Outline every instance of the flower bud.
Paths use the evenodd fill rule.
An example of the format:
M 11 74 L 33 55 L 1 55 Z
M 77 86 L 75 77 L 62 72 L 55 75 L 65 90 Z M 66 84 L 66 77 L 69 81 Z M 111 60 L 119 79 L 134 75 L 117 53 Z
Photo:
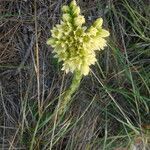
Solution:
M 78 16 L 80 13 L 80 8 L 79 7 L 75 7 L 73 10 L 73 15 Z
M 103 20 L 104 19 L 100 18 L 96 20 L 93 24 L 94 27 L 98 29 L 102 28 Z
M 69 7 L 65 5 L 65 6 L 62 7 L 62 11 L 63 13 L 67 13 L 71 10 L 70 9 Z
M 79 17 L 75 17 L 74 20 L 74 25 L 77 26 L 83 26 L 81 25 L 85 23 L 85 19 L 84 16 L 77 16 Z
M 63 21 L 70 22 L 71 21 L 71 17 L 70 14 L 65 13 L 64 15 L 63 13 L 62 19 L 63 17 Z
M 111 34 L 106 30 L 102 29 L 99 31 L 99 35 L 102 37 L 107 37 Z
M 74 8 L 75 6 L 76 8 L 77 4 L 75 0 L 74 0 L 70 3 L 70 7 Z

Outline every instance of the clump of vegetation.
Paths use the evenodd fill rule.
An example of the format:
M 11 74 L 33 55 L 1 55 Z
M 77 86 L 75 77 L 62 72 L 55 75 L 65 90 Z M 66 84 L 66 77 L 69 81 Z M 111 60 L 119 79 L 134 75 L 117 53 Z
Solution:
M 94 39 L 97 29 L 92 23 L 98 18 L 104 18 L 98 20 L 98 29 L 103 24 L 101 31 L 108 28 L 110 33 L 109 39 L 103 37 L 102 39 L 107 41 L 107 46 L 104 50 L 97 48 L 87 48 L 86 45 L 83 50 L 87 49 L 88 53 L 82 53 L 77 55 L 75 50 L 67 50 L 66 47 L 72 47 L 68 40 L 75 41 L 66 37 L 72 27 L 73 23 L 67 24 L 70 15 L 68 16 L 71 7 L 69 1 L 44 0 L 1 0 L 0 5 L 0 9 L 1 13 L 0 18 L 0 71 L 0 149 L 27 149 L 31 150 L 64 149 L 68 150 L 72 149 L 77 150 L 83 149 L 92 150 L 125 150 L 129 149 L 142 150 L 150 150 L 150 65 L 149 61 L 150 51 L 150 41 L 149 32 L 150 28 L 149 4 L 148 0 L 117 0 L 113 1 L 107 0 L 78 0 L 77 3 L 81 9 L 76 4 L 75 11 L 80 17 L 75 20 L 79 27 L 81 32 L 71 35 L 76 35 L 81 41 L 73 44 L 83 48 L 81 44 L 84 36 L 82 34 L 86 36 L 90 33 L 95 35 L 88 35 L 88 40 L 98 46 L 101 44 L 90 40 Z M 60 50 L 58 45 L 52 40 L 54 35 L 58 34 L 61 40 L 62 26 L 65 24 L 70 27 L 65 32 L 66 43 L 61 46 L 66 48 Z M 71 88 L 72 82 L 75 82 L 78 86 L 72 87 L 73 94 L 69 97 L 71 103 L 63 108 L 64 112 L 59 115 L 61 101 Z M 84 62 L 80 61 L 81 65 L 75 63 L 75 56 L 80 56 L 79 59 L 87 61 L 85 55 L 90 58 L 84 67 Z M 45 41 L 50 37 L 52 45 L 48 46 Z M 74 61 L 68 60 L 70 62 L 65 61 L 73 56 Z M 63 5 L 67 5 L 61 10 Z M 85 18 L 87 28 L 85 28 Z M 56 31 L 50 33 L 49 30 Z M 109 32 L 104 32 L 107 36 Z M 61 15 L 62 12 L 67 15 Z M 63 16 L 61 21 L 58 20 Z M 53 58 L 55 54 L 57 58 Z M 82 72 L 78 72 L 81 68 Z M 64 50 L 62 55 L 61 50 Z

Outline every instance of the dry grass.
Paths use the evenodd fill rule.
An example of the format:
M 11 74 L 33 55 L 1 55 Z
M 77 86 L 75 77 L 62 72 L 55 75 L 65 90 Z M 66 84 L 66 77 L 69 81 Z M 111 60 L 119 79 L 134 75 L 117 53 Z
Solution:
M 68 3 L 70 0 L 1 0 L 0 3 L 0 59 L 0 149 L 31 149 L 43 150 L 52 149 L 73 149 L 78 150 L 83 149 L 87 150 L 96 149 L 94 150 L 102 149 L 111 150 L 135 148 L 138 150 L 144 147 L 148 149 L 149 142 L 150 116 L 149 110 L 150 106 L 149 95 L 150 97 L 150 77 L 149 44 L 150 40 L 149 35 L 149 1 L 133 0 L 117 0 L 113 1 L 109 0 L 82 0 L 78 1 L 87 20 L 87 24 L 90 25 L 92 21 L 99 17 L 103 17 L 105 27 L 109 29 L 111 33 L 111 37 L 109 40 L 109 47 L 98 56 L 99 63 L 91 69 L 93 70 L 89 76 L 84 78 L 79 89 L 73 98 L 74 100 L 66 115 L 55 122 L 53 118 L 55 116 L 54 112 L 61 90 L 64 91 L 70 83 L 72 75 L 64 75 L 61 69 L 61 64 L 58 64 L 51 53 L 52 49 L 45 44 L 50 35 L 49 31 L 55 24 L 59 22 L 61 14 L 60 9 L 62 5 Z

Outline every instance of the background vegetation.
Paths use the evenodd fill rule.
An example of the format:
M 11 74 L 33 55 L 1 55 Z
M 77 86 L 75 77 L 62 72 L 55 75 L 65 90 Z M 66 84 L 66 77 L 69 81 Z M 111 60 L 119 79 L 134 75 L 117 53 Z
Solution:
M 89 26 L 96 18 L 101 17 L 104 19 L 104 26 L 111 34 L 108 40 L 108 47 L 103 51 L 97 55 L 98 63 L 92 67 L 90 75 L 84 78 L 79 89 L 73 97 L 71 106 L 67 110 L 67 114 L 58 119 L 54 111 L 57 106 L 60 93 L 64 92 L 69 85 L 72 78 L 72 74 L 66 75 L 61 71 L 61 64 L 58 64 L 56 59 L 53 58 L 52 49 L 45 44 L 50 34 L 50 30 L 55 24 L 59 22 L 61 15 L 61 6 L 68 3 L 70 0 L 1 0 L 0 3 L 0 95 L 0 149 L 13 150 L 17 149 L 44 150 L 50 149 L 67 150 L 126 150 L 130 149 L 141 150 L 150 148 L 150 66 L 150 0 L 79 0 L 77 1 L 81 8 L 82 12 L 85 16 Z M 42 115 L 38 116 L 38 100 L 42 106 Z

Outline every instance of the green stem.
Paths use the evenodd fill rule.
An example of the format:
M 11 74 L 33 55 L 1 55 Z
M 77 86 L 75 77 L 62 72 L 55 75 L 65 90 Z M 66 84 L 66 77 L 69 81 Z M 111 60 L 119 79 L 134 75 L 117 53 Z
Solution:
M 78 71 L 77 70 L 74 74 L 74 76 L 71 84 L 69 88 L 65 93 L 60 100 L 60 104 L 58 112 L 58 115 L 62 115 L 65 111 L 65 109 L 70 102 L 71 100 L 72 95 L 73 95 L 78 88 L 80 84 L 80 82 L 82 78 L 82 74 Z

